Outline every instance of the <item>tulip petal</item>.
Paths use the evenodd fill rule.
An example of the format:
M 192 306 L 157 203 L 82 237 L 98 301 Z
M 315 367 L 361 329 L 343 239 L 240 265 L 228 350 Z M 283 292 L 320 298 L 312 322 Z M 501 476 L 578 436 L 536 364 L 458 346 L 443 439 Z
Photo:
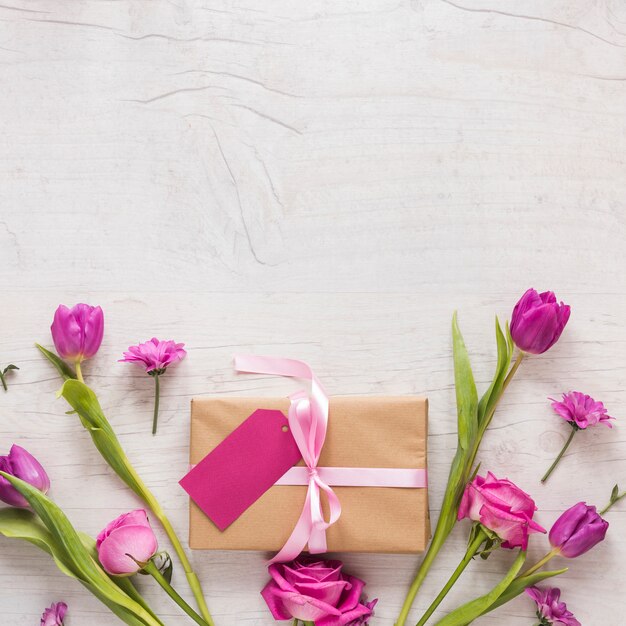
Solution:
M 148 562 L 156 552 L 158 548 L 157 540 L 152 529 L 141 525 L 130 525 L 120 527 L 112 531 L 109 535 L 100 545 L 98 549 L 99 558 L 103 568 L 111 575 L 127 575 L 136 573 L 140 568 L 136 561 L 141 563 Z

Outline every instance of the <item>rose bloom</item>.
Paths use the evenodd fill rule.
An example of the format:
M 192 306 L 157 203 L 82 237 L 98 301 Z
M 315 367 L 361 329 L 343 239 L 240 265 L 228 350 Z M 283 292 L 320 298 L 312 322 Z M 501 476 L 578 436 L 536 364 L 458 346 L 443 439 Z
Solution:
M 602 424 L 612 428 L 610 420 L 615 419 L 609 415 L 602 402 L 594 400 L 591 396 L 577 391 L 571 391 L 562 395 L 562 402 L 549 398 L 552 402 L 551 406 L 558 415 L 567 421 L 575 428 L 583 430 L 590 426 Z
M 313 621 L 316 626 L 355 626 L 366 623 L 372 615 L 376 600 L 365 604 L 361 598 L 365 583 L 358 578 L 342 572 L 343 562 L 336 560 L 317 560 L 313 557 L 301 557 L 289 563 L 276 563 L 269 566 L 268 570 L 272 578 L 261 592 L 274 618 L 278 620 L 298 619 L 304 621 Z
M 537 509 L 531 497 L 507 479 L 498 479 L 489 471 L 486 477 L 477 476 L 474 480 L 467 485 L 461 501 L 458 513 L 458 520 L 466 518 L 479 522 L 489 529 L 493 531 L 503 540 L 502 547 L 527 549 L 529 534 L 538 532 L 545 533 L 545 529 L 531 519 Z
M 97 537 L 96 546 L 100 562 L 107 573 L 116 576 L 129 576 L 135 574 L 142 568 L 141 563 L 146 563 L 156 554 L 158 547 L 157 539 L 151 527 L 145 510 L 139 509 L 122 515 L 109 523 Z
M 553 626 L 581 626 L 581 624 L 567 608 L 566 604 L 560 601 L 560 590 L 557 588 L 540 589 L 536 587 L 529 587 L 525 591 L 535 602 L 537 606 L 537 617 L 541 620 L 541 624 L 549 623 Z
M 59 603 L 54 603 L 43 612 L 40 622 L 40 626 L 63 626 L 64 621 L 68 606 L 63 602 L 57 602 Z
M 511 319 L 510 330 L 513 340 L 519 349 L 527 353 L 540 354 L 546 351 L 558 341 L 570 316 L 570 307 L 562 302 L 557 304 L 555 294 L 551 291 L 540 293 L 533 289 L 527 289 L 514 308 Z

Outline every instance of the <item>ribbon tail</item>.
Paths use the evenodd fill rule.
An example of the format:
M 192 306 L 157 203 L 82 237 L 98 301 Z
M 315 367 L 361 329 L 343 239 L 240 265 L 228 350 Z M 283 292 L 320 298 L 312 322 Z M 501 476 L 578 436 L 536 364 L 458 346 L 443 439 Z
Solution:
M 311 516 L 310 493 L 307 493 L 307 497 L 299 519 L 290 536 L 282 548 L 268 563 L 285 562 L 295 559 L 303 550 L 307 544 L 313 530 L 313 522 Z

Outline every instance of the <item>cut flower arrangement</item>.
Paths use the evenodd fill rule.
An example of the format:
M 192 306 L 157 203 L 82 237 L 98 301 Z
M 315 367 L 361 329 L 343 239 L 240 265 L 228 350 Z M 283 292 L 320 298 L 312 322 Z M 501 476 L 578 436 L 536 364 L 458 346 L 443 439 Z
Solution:
M 615 486 L 607 506 L 600 512 L 584 502 L 576 503 L 558 517 L 547 534 L 550 548 L 544 557 L 530 566 L 525 562 L 529 542 L 546 531 L 535 517 L 537 509 L 533 498 L 514 482 L 479 466 L 480 445 L 502 397 L 523 362 L 550 349 L 559 339 L 570 317 L 570 307 L 558 302 L 552 292 L 539 293 L 530 288 L 514 307 L 510 325 L 495 324 L 497 363 L 492 383 L 479 399 L 465 345 L 455 315 L 451 323 L 458 422 L 458 443 L 439 516 L 430 544 L 422 559 L 395 626 L 404 626 L 419 589 L 457 522 L 468 524 L 468 548 L 442 589 L 416 624 L 435 623 L 430 618 L 475 556 L 486 560 L 493 551 L 502 549 L 512 552 L 509 570 L 491 591 L 452 609 L 436 623 L 440 626 L 464 626 L 524 593 L 533 602 L 538 625 L 575 626 L 581 624 L 563 602 L 558 588 L 537 585 L 567 572 L 567 568 L 549 570 L 544 567 L 552 558 L 576 559 L 604 539 L 609 525 L 602 516 L 625 495 Z M 201 585 L 180 539 L 160 504 L 132 466 L 93 389 L 84 381 L 83 362 L 96 356 L 104 335 L 104 314 L 101 308 L 79 303 L 71 308 L 61 305 L 55 312 L 51 329 L 55 352 L 37 344 L 37 348 L 56 370 L 60 378 L 59 396 L 67 402 L 69 419 L 76 419 L 88 432 L 98 452 L 127 487 L 136 494 L 140 507 L 109 522 L 95 539 L 75 529 L 68 517 L 48 495 L 52 483 L 44 464 L 16 442 L 0 460 L 0 499 L 10 506 L 0 509 L 0 534 L 27 541 L 49 554 L 62 573 L 78 581 L 125 623 L 134 626 L 162 626 L 166 623 L 156 614 L 134 584 L 134 575 L 150 575 L 189 620 L 204 626 L 214 626 Z M 286 559 L 275 557 L 268 567 L 269 580 L 261 593 L 274 620 L 290 620 L 294 626 L 355 626 L 368 624 L 378 602 L 365 596 L 365 581 L 344 570 L 341 561 L 325 558 L 309 544 L 309 553 Z M 312 418 L 308 423 L 296 406 L 294 413 L 301 421 L 301 450 L 310 445 L 312 458 L 304 454 L 312 492 L 310 538 L 338 520 L 341 509 L 332 490 L 323 482 L 316 466 L 323 440 Z M 155 401 L 152 433 L 156 433 L 159 407 L 160 377 L 186 355 L 184 344 L 153 339 L 128 348 L 121 361 L 139 364 L 155 381 Z M 585 394 L 570 390 L 552 404 L 556 414 L 568 422 L 572 430 L 565 447 L 543 479 L 551 475 L 576 432 L 602 424 L 612 426 L 605 405 Z M 62 626 L 72 609 L 61 601 L 44 610 L 40 623 L 45 626 Z M 192 607 L 172 586 L 172 572 L 178 562 L 182 568 L 195 601 Z M 309 378 L 313 385 L 313 396 L 324 397 L 313 374 L 302 362 L 290 361 L 293 371 L 275 374 Z M 160 549 L 151 522 L 158 523 L 166 533 L 176 560 Z M 321 513 L 319 491 L 327 493 L 334 515 L 327 522 Z M 299 525 L 306 525 L 308 500 Z M 325 433 L 324 416 L 318 417 Z M 309 407 L 307 398 L 297 397 Z

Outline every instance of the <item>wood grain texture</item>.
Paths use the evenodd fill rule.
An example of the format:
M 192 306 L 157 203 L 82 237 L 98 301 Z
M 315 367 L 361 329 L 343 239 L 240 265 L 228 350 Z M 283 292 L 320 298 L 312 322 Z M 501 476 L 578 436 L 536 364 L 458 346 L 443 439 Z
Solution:
M 625 405 L 626 225 L 626 5 L 619 0 L 540 0 L 284 1 L 11 0 L 0 7 L 0 281 L 0 361 L 19 364 L 7 394 L 0 392 L 0 449 L 19 441 L 43 460 L 53 479 L 53 495 L 80 528 L 91 533 L 137 502 L 113 477 L 61 400 L 54 400 L 59 381 L 31 346 L 35 340 L 49 342 L 50 315 L 59 302 L 91 301 L 105 307 L 107 328 L 102 351 L 85 369 L 133 462 L 164 504 L 183 536 L 187 527 L 187 499 L 176 483 L 187 467 L 189 398 L 212 393 L 276 395 L 294 388 L 284 381 L 232 373 L 231 355 L 241 349 L 307 359 L 333 394 L 426 394 L 430 399 L 431 511 L 436 518 L 456 440 L 449 318 L 458 309 L 480 389 L 487 385 L 495 364 L 493 313 L 506 319 L 516 298 L 528 285 L 553 289 L 573 306 L 573 315 L 562 341 L 548 353 L 524 364 L 506 396 L 482 447 L 483 467 L 510 477 L 538 499 L 538 520 L 548 527 L 564 507 L 583 499 L 603 506 L 616 480 L 626 484 L 626 457 L 621 413 Z M 35 549 L 0 538 L 0 612 L 6 625 L 34 625 L 45 605 L 63 597 L 70 605 L 70 626 L 119 623 Z M 608 515 L 612 526 L 606 542 L 574 562 L 560 584 L 573 611 L 586 626 L 621 626 L 622 599 L 609 589 L 624 579 L 626 515 L 623 504 Z M 263 554 L 194 553 L 217 625 L 272 624 L 258 592 L 266 579 Z M 546 397 L 573 388 L 598 396 L 618 419 L 617 427 L 580 434 L 547 486 L 538 480 L 561 446 L 568 430 L 551 412 Z M 128 344 L 154 335 L 186 341 L 190 357 L 164 379 L 159 436 L 149 436 L 153 385 L 137 368 L 115 362 Z M 369 593 L 381 599 L 373 626 L 392 625 L 418 560 L 411 556 L 347 555 L 347 567 L 367 580 Z M 436 615 L 496 583 L 512 556 L 500 554 L 473 566 Z M 412 615 L 415 621 L 463 553 L 467 526 L 460 525 L 420 594 Z M 477 624 L 527 626 L 533 619 L 531 602 L 521 598 Z M 171 625 L 186 621 L 146 580 L 140 583 Z M 544 552 L 546 540 L 533 541 L 532 555 Z

